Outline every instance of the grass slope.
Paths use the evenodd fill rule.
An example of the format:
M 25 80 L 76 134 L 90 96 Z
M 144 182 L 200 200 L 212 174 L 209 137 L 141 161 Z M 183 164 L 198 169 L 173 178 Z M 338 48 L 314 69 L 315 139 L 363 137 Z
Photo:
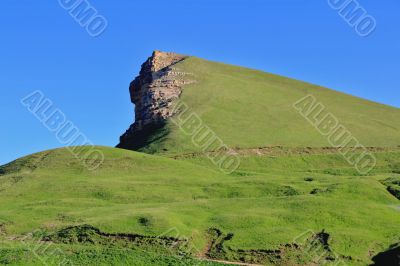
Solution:
M 357 176 L 339 155 L 299 155 L 274 157 L 268 156 L 244 156 L 239 170 L 230 175 L 224 175 L 209 165 L 205 159 L 200 157 L 178 160 L 117 149 L 100 147 L 106 158 L 103 165 L 95 171 L 89 171 L 65 149 L 52 150 L 23 158 L 0 168 L 0 247 L 0 263 L 9 263 L 17 265 L 38 265 L 29 255 L 29 249 L 20 242 L 21 236 L 36 230 L 45 235 L 52 234 L 67 227 L 87 224 L 107 233 L 137 234 L 143 237 L 165 235 L 179 239 L 188 238 L 191 246 L 182 248 L 189 265 L 194 265 L 196 261 L 189 259 L 204 254 L 210 244 L 209 228 L 218 228 L 225 236 L 232 232 L 233 236 L 222 244 L 223 250 L 210 252 L 216 259 L 257 261 L 255 250 L 273 250 L 288 248 L 281 245 L 290 244 L 299 235 L 308 230 L 329 233 L 329 248 L 344 257 L 349 265 L 366 265 L 372 257 L 400 240 L 399 226 L 400 222 L 399 201 L 386 188 L 393 183 L 397 185 L 399 166 L 400 152 L 376 154 L 381 165 L 369 176 Z M 125 259 L 135 265 L 175 265 L 183 262 L 177 256 L 180 252 L 171 254 L 150 249 L 132 248 L 131 244 L 119 241 L 109 246 L 98 240 L 98 236 L 84 232 L 74 238 L 68 237 L 63 241 L 54 243 L 77 265 L 106 264 L 121 265 Z M 300 263 L 303 258 L 285 258 L 287 265 Z
M 328 141 L 291 106 L 298 100 L 309 94 L 314 95 L 318 101 L 325 105 L 327 111 L 333 113 L 338 119 L 363 145 L 372 147 L 383 146 L 396 146 L 400 144 L 400 109 L 372 102 L 307 83 L 259 71 L 204 60 L 194 57 L 190 57 L 174 66 L 182 71 L 194 74 L 190 79 L 196 79 L 197 83 L 185 87 L 181 98 L 203 121 L 210 128 L 231 148 L 252 148 L 278 145 L 288 147 L 320 147 L 329 146 Z M 190 139 L 171 123 L 167 123 L 166 129 L 156 133 L 152 139 L 156 140 L 140 150 L 148 152 L 160 152 L 178 153 L 196 151 Z
M 59 265 L 66 258 L 72 265 L 219 265 L 209 259 L 272 265 L 304 265 L 335 264 L 340 260 L 349 265 L 363 265 L 388 258 L 396 260 L 400 238 L 400 193 L 400 110 L 347 95 L 303 82 L 257 71 L 189 57 L 175 66 L 179 71 L 192 73 L 197 83 L 186 86 L 182 95 L 182 101 L 229 146 L 237 149 L 241 162 L 239 169 L 228 176 L 220 172 L 201 151 L 193 145 L 191 138 L 176 127 L 171 121 L 145 138 L 149 142 L 140 150 L 154 155 L 98 146 L 105 156 L 105 162 L 95 171 L 90 171 L 66 149 L 51 150 L 22 158 L 0 168 L 0 264 L 15 265 Z M 293 109 L 293 103 L 308 94 L 313 94 L 364 146 L 389 148 L 372 148 L 378 164 L 369 175 L 361 176 L 339 154 L 320 147 L 329 146 L 326 139 Z M 51 245 L 40 256 L 36 256 L 41 245 Z M 59 256 L 49 250 L 60 250 Z

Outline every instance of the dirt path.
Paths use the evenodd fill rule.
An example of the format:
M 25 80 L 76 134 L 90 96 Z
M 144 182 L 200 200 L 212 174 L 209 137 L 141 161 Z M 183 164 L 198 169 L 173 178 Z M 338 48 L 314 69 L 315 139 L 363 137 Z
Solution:
M 214 262 L 223 264 L 228 265 L 249 266 L 262 266 L 264 265 L 257 264 L 253 264 L 238 262 L 227 261 L 221 260 L 211 259 L 207 257 L 208 252 L 210 251 L 213 244 L 213 241 L 209 241 L 206 246 L 197 257 L 198 257 L 199 260 L 203 261 Z
M 271 156 L 279 156 L 312 154 L 316 155 L 331 154 L 335 154 L 341 152 L 343 152 L 342 148 L 326 147 L 291 147 L 273 146 L 271 147 L 247 148 L 238 148 L 227 151 L 233 154 L 241 156 L 247 156 L 251 155 L 264 156 L 264 155 Z M 216 151 L 209 151 L 207 152 L 200 152 L 172 155 L 167 156 L 174 159 L 179 159 L 192 158 L 202 156 L 211 156 L 219 152 Z M 384 152 L 399 151 L 400 149 L 399 147 L 365 147 L 369 152 L 373 152 L 377 153 Z M 346 149 L 355 152 L 362 152 L 365 150 L 362 148 L 350 148 Z
M 225 261 L 221 260 L 217 260 L 202 258 L 199 259 L 203 261 L 213 262 L 229 265 L 247 266 L 262 266 L 264 265 L 256 264 L 252 264 L 237 262 Z

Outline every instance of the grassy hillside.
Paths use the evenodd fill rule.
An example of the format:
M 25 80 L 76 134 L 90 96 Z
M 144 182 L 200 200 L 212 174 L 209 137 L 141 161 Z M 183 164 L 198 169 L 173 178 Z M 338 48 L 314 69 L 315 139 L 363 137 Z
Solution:
M 234 262 L 255 265 L 366 265 L 375 262 L 379 265 L 397 265 L 400 252 L 400 109 L 382 105 L 302 82 L 253 70 L 206 61 L 192 56 L 173 66 L 180 73 L 191 73 L 190 77 L 198 82 L 184 87 L 181 102 L 189 106 L 189 112 L 200 116 L 203 126 L 209 127 L 223 142 L 236 151 L 241 163 L 233 173 L 224 174 L 207 157 L 215 151 L 207 153 L 194 145 L 191 134 L 187 135 L 172 122 L 176 116 L 155 127 L 148 127 L 140 136 L 146 141 L 139 152 L 103 147 L 98 147 L 106 159 L 95 171 L 89 171 L 81 161 L 89 158 L 76 158 L 66 149 L 51 150 L 25 157 L 0 167 L 0 265 L 221 265 Z M 312 95 L 328 109 L 376 158 L 376 167 L 362 176 L 317 130 L 292 107 L 294 103 L 308 94 Z
M 34 246 L 34 238 L 27 238 L 27 244 L 22 245 L 21 238 L 31 232 L 43 236 L 66 255 L 75 265 L 99 264 L 104 265 L 110 264 L 119 265 L 124 261 L 136 265 L 183 265 L 182 258 L 190 265 L 195 265 L 195 258 L 204 256 L 221 260 L 240 261 L 268 264 L 274 262 L 288 265 L 311 262 L 304 250 L 304 242 L 298 247 L 293 245 L 297 237 L 310 230 L 319 236 L 327 233 L 329 249 L 349 265 L 366 265 L 372 257 L 400 240 L 399 224 L 400 220 L 399 201 L 386 188 L 400 180 L 399 167 L 400 152 L 396 151 L 376 154 L 381 164 L 370 176 L 358 176 L 339 155 L 329 154 L 325 155 L 243 156 L 241 168 L 230 175 L 225 175 L 208 165 L 208 161 L 201 157 L 182 158 L 178 160 L 117 149 L 101 147 L 106 159 L 100 168 L 95 171 L 89 171 L 65 149 L 52 150 L 23 158 L 0 168 L 0 264 L 10 263 L 16 265 L 40 265 L 30 252 L 30 246 Z M 173 246 L 170 237 L 180 244 Z M 187 238 L 189 243 L 178 242 Z M 211 261 L 201 265 L 214 265 Z
M 199 115 L 205 125 L 209 127 L 229 146 L 233 148 L 250 148 L 270 146 L 303 147 L 321 147 L 328 146 L 327 137 L 323 136 L 300 115 L 293 107 L 294 103 L 308 94 L 312 94 L 321 103 L 326 106 L 326 110 L 334 114 L 343 125 L 365 146 L 396 146 L 400 144 L 400 109 L 382 105 L 307 83 L 254 70 L 212 62 L 193 57 L 189 57 L 175 66 L 182 71 L 194 74 L 190 79 L 195 79 L 198 83 L 185 86 L 182 96 L 182 101 L 188 105 L 192 111 Z M 141 150 L 148 152 L 163 152 L 176 153 L 196 151 L 189 136 L 184 135 L 173 123 L 167 123 L 166 127 L 154 135 L 151 143 Z

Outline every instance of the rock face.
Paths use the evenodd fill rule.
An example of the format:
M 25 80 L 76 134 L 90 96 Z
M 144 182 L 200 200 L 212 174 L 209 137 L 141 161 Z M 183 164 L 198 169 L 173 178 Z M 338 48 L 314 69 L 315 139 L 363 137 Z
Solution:
M 196 82 L 185 76 L 191 76 L 191 73 L 182 72 L 173 65 L 184 60 L 187 56 L 166 52 L 154 51 L 151 57 L 142 65 L 140 73 L 132 82 L 129 87 L 132 102 L 135 106 L 135 121 L 125 133 L 121 136 L 119 148 L 136 149 L 136 145 L 132 145 L 134 138 L 138 138 L 145 131 L 149 128 L 154 128 L 164 123 L 167 118 L 173 115 L 172 108 L 172 104 L 175 99 L 179 98 L 185 85 Z

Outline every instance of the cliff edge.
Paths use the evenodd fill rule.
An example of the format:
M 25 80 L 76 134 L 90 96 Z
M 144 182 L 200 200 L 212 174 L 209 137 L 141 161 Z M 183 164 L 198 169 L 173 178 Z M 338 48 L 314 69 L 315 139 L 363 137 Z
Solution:
M 167 118 L 173 116 L 172 108 L 172 104 L 174 100 L 179 98 L 183 90 L 183 86 L 195 82 L 184 78 L 188 73 L 179 71 L 174 65 L 186 59 L 187 56 L 169 52 L 154 51 L 151 57 L 148 58 L 146 62 L 142 64 L 141 70 L 139 74 L 131 83 L 129 89 L 131 98 L 131 102 L 135 105 L 135 121 L 129 128 L 120 138 L 120 142 L 117 147 L 122 148 L 136 150 L 146 144 L 146 140 L 152 132 L 161 128 L 164 124 Z

